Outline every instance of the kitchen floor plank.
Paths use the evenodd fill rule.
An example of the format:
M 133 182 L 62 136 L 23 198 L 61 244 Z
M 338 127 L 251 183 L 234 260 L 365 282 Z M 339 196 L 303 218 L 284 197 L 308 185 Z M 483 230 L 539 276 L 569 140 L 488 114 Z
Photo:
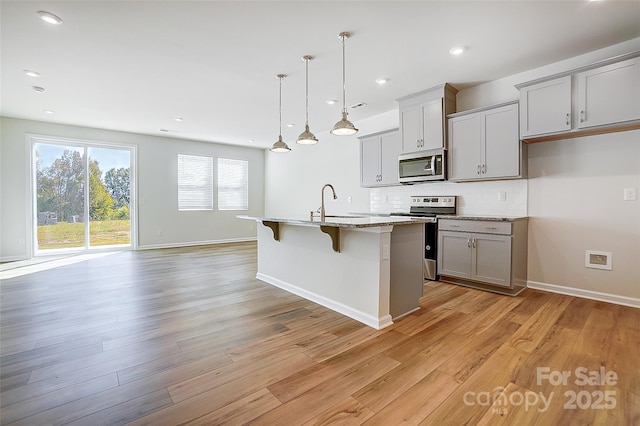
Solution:
M 351 395 L 358 390 L 399 365 L 398 362 L 381 354 L 377 354 L 352 368 L 349 372 L 336 379 L 329 379 L 293 399 L 286 402 L 254 420 L 250 424 L 271 426 L 276 424 L 291 425 L 301 424 L 310 420 Z
M 0 282 L 0 424 L 92 424 L 259 424 L 369 424 L 373 425 L 482 423 L 489 424 L 633 424 L 640 420 L 640 309 L 526 289 L 520 296 L 510 297 L 434 281 L 425 283 L 420 309 L 380 331 L 256 279 L 256 242 L 207 246 L 122 252 L 6 280 Z M 515 396 L 528 391 L 555 396 L 544 413 L 513 404 L 500 413 L 496 405 L 465 404 L 465 394 L 472 403 L 482 390 Z M 615 396 L 616 406 L 610 409 L 565 409 L 566 391 L 609 391 Z M 616 384 L 578 386 L 574 382 L 577 367 L 617 372 Z M 572 377 L 565 386 L 537 380 L 537 368 L 571 372 Z
M 363 405 L 351 396 L 344 400 L 334 405 L 324 412 L 305 423 L 303 426 L 321 426 L 325 425 L 336 426 L 355 426 L 363 424 L 369 418 L 376 413 Z

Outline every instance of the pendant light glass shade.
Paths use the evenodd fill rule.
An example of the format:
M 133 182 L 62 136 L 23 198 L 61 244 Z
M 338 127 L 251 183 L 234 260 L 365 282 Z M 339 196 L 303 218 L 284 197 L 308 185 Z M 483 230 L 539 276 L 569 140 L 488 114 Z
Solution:
M 282 79 L 287 76 L 283 74 L 278 74 L 277 77 L 279 80 L 279 136 L 277 141 L 273 145 L 270 149 L 270 151 L 278 153 L 284 152 L 288 152 L 291 150 L 285 142 L 283 141 L 281 133 L 282 125 Z
M 306 109 L 306 115 L 305 130 L 298 136 L 297 143 L 300 144 L 304 144 L 308 145 L 315 144 L 319 141 L 318 140 L 313 133 L 311 133 L 309 129 L 308 118 L 309 113 L 308 92 L 308 67 L 309 61 L 314 58 L 310 55 L 306 55 L 301 58 L 305 61 L 306 65 L 306 102 L 305 111 Z
M 345 41 L 351 34 L 347 32 L 341 32 L 338 36 L 342 41 L 342 54 L 343 64 L 342 68 L 343 74 L 343 98 L 342 119 L 335 124 L 330 132 L 335 135 L 344 136 L 357 134 L 358 130 L 347 118 L 348 115 L 346 105 L 346 82 L 345 59 Z

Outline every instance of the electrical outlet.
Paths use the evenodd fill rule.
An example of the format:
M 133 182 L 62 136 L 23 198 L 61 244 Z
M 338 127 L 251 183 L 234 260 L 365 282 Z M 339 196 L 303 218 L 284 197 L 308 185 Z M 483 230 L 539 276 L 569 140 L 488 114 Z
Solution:
M 159 237 L 163 237 L 163 230 L 158 230 L 157 232 L 157 236 Z
M 636 188 L 624 188 L 624 192 L 623 199 L 625 201 L 635 201 L 636 199 Z
M 501 192 L 503 191 L 499 192 L 498 199 L 500 201 L 506 201 L 506 192 Z
M 352 198 L 353 197 L 349 196 L 347 198 L 347 203 L 351 203 L 352 202 Z
M 585 267 L 597 269 L 612 270 L 612 252 L 608 252 L 589 250 L 585 250 Z

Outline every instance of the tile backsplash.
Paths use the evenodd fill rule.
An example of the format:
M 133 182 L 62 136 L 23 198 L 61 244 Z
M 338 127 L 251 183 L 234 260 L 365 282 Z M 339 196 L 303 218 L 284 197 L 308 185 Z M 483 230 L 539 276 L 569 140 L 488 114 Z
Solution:
M 410 197 L 415 195 L 436 196 L 457 195 L 457 215 L 495 216 L 514 217 L 527 216 L 527 179 L 519 180 L 504 180 L 480 182 L 429 182 L 421 184 L 374 188 L 370 189 L 370 209 L 372 213 L 408 212 Z M 502 192 L 505 196 L 503 201 L 499 198 Z

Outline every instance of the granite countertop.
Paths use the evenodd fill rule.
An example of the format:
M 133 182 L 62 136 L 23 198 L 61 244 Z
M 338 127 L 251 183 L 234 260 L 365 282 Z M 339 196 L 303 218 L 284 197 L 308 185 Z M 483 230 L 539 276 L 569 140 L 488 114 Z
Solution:
M 512 222 L 520 220 L 525 220 L 529 217 L 510 217 L 488 216 L 479 216 L 457 215 L 438 215 L 437 218 L 440 219 L 463 220 L 488 221 L 493 221 Z
M 429 218 L 409 218 L 401 217 L 381 216 L 331 215 L 327 215 L 323 223 L 318 216 L 311 220 L 308 215 L 306 218 L 300 217 L 277 218 L 269 217 L 257 217 L 238 215 L 237 218 L 242 219 L 247 219 L 259 221 L 275 222 L 287 224 L 314 226 L 327 226 L 345 228 L 354 228 L 377 227 L 396 225 L 406 225 L 429 222 Z

